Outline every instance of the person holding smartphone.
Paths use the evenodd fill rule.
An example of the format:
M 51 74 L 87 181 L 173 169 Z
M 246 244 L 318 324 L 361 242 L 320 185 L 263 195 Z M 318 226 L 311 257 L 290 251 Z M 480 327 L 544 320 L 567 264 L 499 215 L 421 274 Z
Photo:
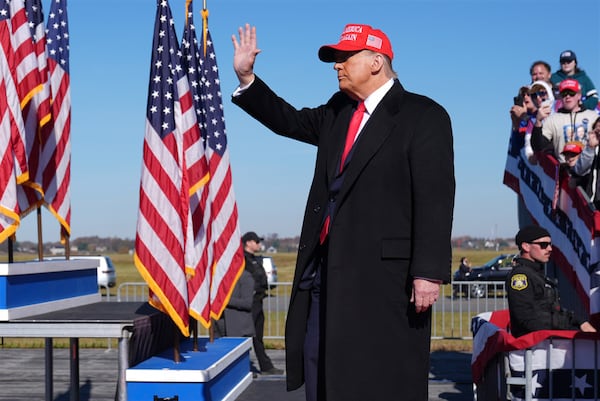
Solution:
M 555 102 L 554 94 L 550 85 L 544 81 L 540 80 L 532 83 L 528 92 L 528 93 L 537 109 L 549 107 L 548 114 L 551 114 L 554 110 L 553 106 Z

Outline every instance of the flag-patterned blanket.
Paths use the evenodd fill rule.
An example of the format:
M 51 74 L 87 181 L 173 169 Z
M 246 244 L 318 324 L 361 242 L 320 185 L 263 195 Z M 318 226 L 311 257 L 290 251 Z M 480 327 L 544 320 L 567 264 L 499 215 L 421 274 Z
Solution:
M 599 371 L 600 359 L 600 336 L 594 333 L 560 330 L 541 330 L 516 338 L 511 335 L 508 309 L 493 312 L 486 312 L 475 316 L 472 320 L 473 341 L 472 368 L 473 382 L 479 385 L 487 385 L 483 379 L 484 370 L 489 363 L 503 363 L 504 358 L 494 358 L 499 354 L 507 352 L 510 376 L 517 377 L 525 377 L 525 349 L 532 349 L 531 382 L 532 400 L 587 400 L 600 398 L 600 375 Z M 525 386 L 511 386 L 512 400 L 526 399 Z M 504 399 L 503 388 L 498 388 L 499 399 Z

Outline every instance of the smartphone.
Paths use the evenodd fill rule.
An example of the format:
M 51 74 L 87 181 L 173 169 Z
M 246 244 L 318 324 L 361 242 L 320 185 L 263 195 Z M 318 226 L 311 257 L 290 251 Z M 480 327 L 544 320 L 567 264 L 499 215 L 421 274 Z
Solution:
M 553 100 L 548 99 L 546 100 L 545 100 L 541 103 L 541 107 L 547 106 L 551 106 L 553 102 L 551 101 Z
M 515 96 L 513 99 L 514 105 L 517 105 L 523 107 L 524 103 L 524 100 L 522 96 Z

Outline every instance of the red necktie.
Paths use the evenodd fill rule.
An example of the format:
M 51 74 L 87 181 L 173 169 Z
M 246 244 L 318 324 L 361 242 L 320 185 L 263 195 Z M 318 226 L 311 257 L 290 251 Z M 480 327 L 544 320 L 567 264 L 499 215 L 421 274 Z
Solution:
M 347 132 L 345 145 L 341 159 L 340 166 L 340 173 L 343 169 L 345 160 L 353 145 L 365 112 L 365 107 L 364 102 L 360 101 L 355 111 L 352 116 Z M 327 236 L 329 231 L 330 221 L 330 216 L 328 215 L 325 220 L 322 227 L 320 234 L 320 244 L 323 244 Z
M 354 143 L 357 134 L 364 115 L 365 109 L 364 102 L 360 101 L 352 117 L 348 128 L 345 145 L 342 155 L 341 160 L 340 167 L 340 171 L 342 171 L 347 156 Z

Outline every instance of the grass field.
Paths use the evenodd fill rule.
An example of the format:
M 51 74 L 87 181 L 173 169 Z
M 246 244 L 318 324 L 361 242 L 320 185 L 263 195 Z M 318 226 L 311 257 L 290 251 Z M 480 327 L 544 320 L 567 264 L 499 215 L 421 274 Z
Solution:
M 117 285 L 109 291 L 111 296 L 116 295 L 116 289 L 121 284 L 127 282 L 138 282 L 143 281 L 133 262 L 133 255 L 122 253 L 111 253 L 107 255 L 113 260 L 117 273 Z M 452 259 L 452 273 L 457 269 L 461 257 L 466 256 L 471 262 L 473 266 L 481 265 L 501 253 L 509 252 L 505 250 L 498 251 L 488 250 L 472 250 L 454 249 Z M 270 255 L 277 266 L 279 282 L 292 282 L 296 258 L 296 253 L 274 253 Z M 471 340 L 452 340 L 432 340 L 432 350 L 471 351 Z M 0 339 L 0 346 L 11 347 L 41 347 L 44 343 L 43 339 L 10 339 Z M 100 339 L 81 339 L 81 347 L 106 347 L 108 340 Z M 282 341 L 266 341 L 267 347 L 279 348 L 283 346 Z M 55 347 L 68 347 L 68 340 L 54 339 Z M 30 260 L 34 258 L 30 255 L 15 254 L 15 261 Z M 448 297 L 451 293 L 451 287 L 445 284 L 442 288 L 442 295 Z M 460 317 L 468 327 L 471 316 L 464 315 Z M 0 261 L 6 262 L 3 258 L 0 254 Z

